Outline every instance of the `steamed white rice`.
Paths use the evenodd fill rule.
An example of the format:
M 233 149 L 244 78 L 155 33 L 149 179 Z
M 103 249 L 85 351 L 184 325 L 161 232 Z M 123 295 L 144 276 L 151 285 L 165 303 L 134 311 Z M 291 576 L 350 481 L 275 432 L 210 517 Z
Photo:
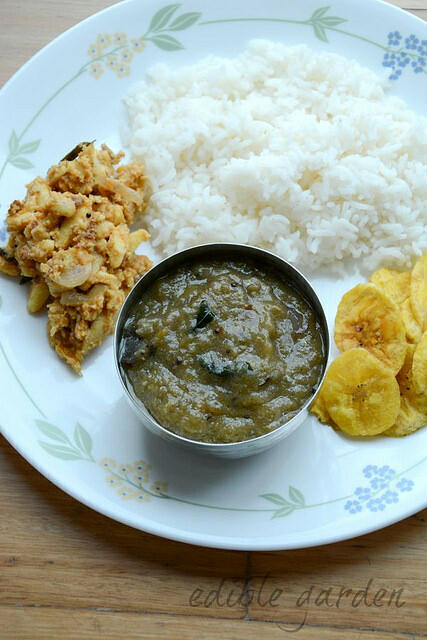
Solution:
M 235 60 L 209 56 L 193 65 L 177 69 L 158 64 L 149 70 L 147 80 L 133 87 L 125 101 L 129 117 L 127 140 L 133 158 L 144 162 L 152 191 L 146 218 L 153 245 L 164 255 L 194 244 L 221 240 L 253 244 L 269 249 L 308 271 L 352 257 L 371 270 L 380 264 L 409 267 L 411 258 L 427 251 L 427 119 L 415 115 L 402 100 L 386 95 L 387 82 L 355 62 L 334 54 L 314 52 L 305 46 L 288 47 L 265 40 L 254 40 Z

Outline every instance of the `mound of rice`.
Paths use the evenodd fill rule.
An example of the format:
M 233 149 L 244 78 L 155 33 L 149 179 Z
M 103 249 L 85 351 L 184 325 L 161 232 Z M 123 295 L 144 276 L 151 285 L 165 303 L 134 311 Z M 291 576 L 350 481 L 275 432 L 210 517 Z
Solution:
M 151 182 L 152 193 L 146 217 L 153 244 L 163 255 L 195 244 L 220 240 L 254 244 L 271 250 L 308 271 L 352 257 L 369 270 L 380 265 L 409 266 L 412 257 L 427 251 L 427 119 L 415 115 L 402 100 L 386 95 L 386 81 L 355 62 L 334 54 L 314 52 L 305 46 L 290 47 L 264 40 L 253 40 L 243 53 L 234 59 L 207 57 L 196 64 L 178 69 L 159 64 L 149 69 L 147 81 L 134 86 L 125 100 L 130 123 L 126 141 L 134 158 L 144 162 Z

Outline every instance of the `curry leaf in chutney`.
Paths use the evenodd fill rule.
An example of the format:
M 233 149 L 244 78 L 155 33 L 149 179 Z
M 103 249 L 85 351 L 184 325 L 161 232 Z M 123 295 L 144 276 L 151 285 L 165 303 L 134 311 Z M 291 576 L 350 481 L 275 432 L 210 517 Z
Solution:
M 215 314 L 209 307 L 206 301 L 202 299 L 199 309 L 196 322 L 195 328 L 203 328 L 213 320 L 215 316 Z

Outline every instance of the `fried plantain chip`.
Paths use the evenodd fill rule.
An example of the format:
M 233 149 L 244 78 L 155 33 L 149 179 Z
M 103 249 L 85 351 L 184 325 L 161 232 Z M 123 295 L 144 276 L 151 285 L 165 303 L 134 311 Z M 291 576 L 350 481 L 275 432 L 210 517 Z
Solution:
M 410 292 L 411 272 L 401 272 L 385 268 L 382 268 L 372 274 L 370 281 L 383 291 L 400 308 L 402 320 L 405 327 L 407 341 L 413 343 L 419 342 L 421 334 L 421 330 L 413 314 L 409 299 Z
M 339 430 L 338 426 L 332 419 L 328 412 L 323 395 L 321 390 L 317 396 L 313 404 L 310 409 L 310 412 L 317 417 L 322 424 L 326 424 L 330 426 L 335 430 Z
M 417 345 L 414 351 L 412 365 L 412 380 L 414 388 L 417 394 L 423 395 L 427 394 L 427 331 L 425 331 L 421 339 Z
M 397 381 L 399 385 L 401 400 L 400 410 L 395 423 L 392 427 L 384 433 L 389 436 L 400 437 L 410 434 L 427 424 L 427 389 L 425 383 L 420 389 L 417 384 L 422 383 L 421 377 L 415 384 L 414 373 L 414 363 L 416 363 L 416 368 L 421 367 L 416 375 L 426 375 L 426 363 L 422 364 L 424 356 L 422 346 L 419 352 L 419 358 L 415 358 L 418 346 L 412 344 L 408 345 L 407 353 L 404 364 L 397 376 Z
M 413 368 L 414 359 L 417 347 L 412 344 L 408 344 L 407 354 L 403 365 L 396 377 L 400 390 L 401 398 L 405 397 L 411 405 L 413 407 L 422 413 L 427 413 L 427 387 L 423 387 L 419 388 L 419 383 L 423 378 L 417 378 L 417 383 L 414 383 Z M 420 357 L 416 361 L 418 370 L 418 365 L 422 365 L 422 348 L 419 353 Z M 422 376 L 426 374 L 423 371 L 417 372 L 417 376 Z
M 346 433 L 356 436 L 371 436 L 381 433 L 392 426 L 395 422 L 400 408 L 399 386 L 391 370 L 364 348 L 355 348 L 347 351 L 339 356 L 329 367 L 322 388 L 322 393 L 326 408 L 333 421 Z
M 400 305 L 401 316 L 405 329 L 406 337 L 407 341 L 411 343 L 418 343 L 421 338 L 422 334 L 421 328 L 419 324 L 415 318 L 409 298 L 408 298 Z
M 409 296 L 411 276 L 411 272 L 401 272 L 385 268 L 381 268 L 372 274 L 370 281 L 383 291 L 390 299 L 398 305 L 401 305 Z
M 414 316 L 423 331 L 427 331 L 427 253 L 418 259 L 412 271 L 410 289 L 410 301 Z
M 401 403 L 400 410 L 394 425 L 385 431 L 384 434 L 391 437 L 402 437 L 411 433 L 425 426 L 427 419 L 426 415 L 420 412 L 412 406 L 406 397 L 401 397 Z
M 344 295 L 338 307 L 335 324 L 335 341 L 338 347 L 342 351 L 357 347 L 363 347 L 371 353 L 390 369 L 394 375 L 399 371 L 405 358 L 406 348 L 405 330 L 398 306 L 373 283 L 366 283 L 358 285 Z
M 331 419 L 327 410 L 322 392 L 322 390 L 320 390 L 315 400 L 310 408 L 310 412 L 314 414 L 318 419 L 321 422 L 325 424 L 330 424 Z

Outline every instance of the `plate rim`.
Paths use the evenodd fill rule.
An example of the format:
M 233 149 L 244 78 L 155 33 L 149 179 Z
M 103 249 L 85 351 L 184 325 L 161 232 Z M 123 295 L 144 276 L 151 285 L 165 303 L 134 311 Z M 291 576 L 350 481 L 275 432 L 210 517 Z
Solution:
M 3 425 L 0 425 L 2 435 L 21 456 L 33 467 L 46 478 L 65 493 L 90 508 L 104 516 L 140 531 L 178 542 L 204 547 L 228 550 L 243 551 L 273 551 L 302 549 L 332 544 L 338 542 L 349 540 L 386 528 L 427 508 L 427 501 L 420 500 L 420 504 L 413 505 L 403 512 L 388 518 L 379 528 L 376 523 L 366 527 L 361 526 L 354 529 L 350 535 L 343 535 L 337 534 L 327 536 L 318 541 L 313 541 L 305 543 L 291 543 L 281 542 L 266 544 L 262 542 L 256 543 L 252 540 L 234 537 L 229 539 L 223 536 L 189 532 L 169 526 L 157 523 L 152 519 L 142 516 L 143 521 L 147 520 L 148 524 L 143 527 L 136 522 L 132 516 L 122 517 L 106 507 L 102 507 L 88 499 L 73 487 L 67 488 L 60 478 L 55 477 L 44 464 L 37 460 L 32 460 L 32 456 L 9 433 L 5 435 Z M 137 519 L 142 519 L 140 514 Z
M 17 79 L 20 74 L 25 71 L 28 66 L 48 49 L 70 32 L 108 12 L 114 11 L 119 7 L 129 4 L 138 4 L 139 0 L 120 0 L 114 4 L 106 7 L 88 16 L 60 33 L 38 50 L 15 71 L 12 75 L 3 85 L 0 89 L 0 98 L 5 90 L 8 89 L 10 84 Z M 416 22 L 425 25 L 426 21 L 409 11 L 390 3 L 386 0 L 362 0 L 366 4 L 379 5 L 390 11 L 394 11 L 398 14 Z M 352 4 L 356 6 L 360 6 L 361 0 L 346 0 Z
M 143 532 L 179 542 L 205 547 L 241 551 L 269 551 L 299 549 L 321 546 L 355 538 L 383 529 L 409 517 L 427 507 L 427 498 L 414 500 L 409 507 L 392 516 L 384 517 L 380 524 L 376 522 L 369 526 L 355 525 L 351 533 L 345 534 L 339 533 L 327 535 L 318 540 L 286 543 L 286 537 L 295 536 L 295 532 L 291 534 L 284 533 L 268 538 L 272 541 L 267 543 L 253 539 L 221 536 L 202 533 L 195 533 L 160 523 L 139 513 L 137 515 L 131 514 L 127 517 L 116 513 L 107 504 L 101 505 L 87 498 L 75 488 L 50 471 L 47 463 L 33 456 L 30 449 L 16 439 L 11 431 L 0 424 L 0 431 L 12 447 L 34 468 L 57 487 L 86 506 L 107 517 Z M 120 11 L 120 7 L 131 4 L 138 5 L 140 0 L 122 0 L 116 3 L 92 14 L 63 31 L 47 43 L 25 62 L 6 82 L 0 89 L 0 98 L 3 98 L 8 89 L 24 73 L 33 62 L 41 57 L 60 40 L 70 33 L 79 29 L 81 25 L 86 24 L 109 12 Z M 376 5 L 384 7 L 390 12 L 394 11 L 398 15 L 403 16 L 419 25 L 426 25 L 425 21 L 404 9 L 383 0 L 363 0 L 363 4 L 372 8 Z M 350 6 L 360 9 L 360 0 L 347 0 Z M 277 537 L 277 542 L 272 539 Z

